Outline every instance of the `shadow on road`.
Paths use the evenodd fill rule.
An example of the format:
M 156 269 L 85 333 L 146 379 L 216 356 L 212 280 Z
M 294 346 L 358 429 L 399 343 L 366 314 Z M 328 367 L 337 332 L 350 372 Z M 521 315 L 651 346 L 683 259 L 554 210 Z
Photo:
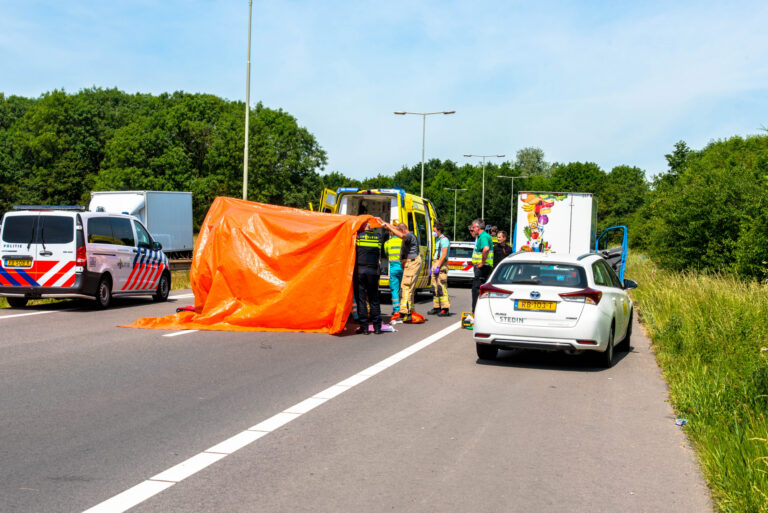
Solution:
M 598 372 L 608 370 L 599 366 L 596 361 L 597 354 L 587 351 L 579 355 L 569 355 L 563 352 L 556 352 L 516 349 L 509 350 L 499 350 L 496 360 L 487 360 L 477 359 L 477 364 L 482 365 L 517 368 L 525 368 L 577 372 Z M 613 367 L 618 366 L 628 353 L 616 350 L 614 354 Z

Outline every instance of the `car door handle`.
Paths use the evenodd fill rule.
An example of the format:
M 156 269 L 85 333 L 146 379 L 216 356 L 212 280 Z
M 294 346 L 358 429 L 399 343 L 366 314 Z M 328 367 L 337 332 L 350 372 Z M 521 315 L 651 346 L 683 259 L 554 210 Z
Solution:
M 53 252 L 45 250 L 44 251 L 40 251 L 39 254 L 41 256 L 50 256 L 54 253 Z

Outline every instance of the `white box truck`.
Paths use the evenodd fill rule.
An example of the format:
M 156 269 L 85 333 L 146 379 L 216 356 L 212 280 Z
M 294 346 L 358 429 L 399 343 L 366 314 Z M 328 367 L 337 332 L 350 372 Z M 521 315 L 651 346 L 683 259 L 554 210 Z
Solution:
M 597 222 L 597 202 L 593 195 L 588 193 L 567 193 L 519 192 L 517 206 L 517 220 L 513 242 L 513 251 L 556 252 L 580 255 L 594 251 Z
M 191 258 L 193 250 L 193 227 L 192 196 L 191 192 L 151 191 L 96 191 L 91 193 L 91 198 L 88 210 L 131 215 L 135 216 L 146 226 L 155 242 L 161 242 L 164 253 L 171 258 Z

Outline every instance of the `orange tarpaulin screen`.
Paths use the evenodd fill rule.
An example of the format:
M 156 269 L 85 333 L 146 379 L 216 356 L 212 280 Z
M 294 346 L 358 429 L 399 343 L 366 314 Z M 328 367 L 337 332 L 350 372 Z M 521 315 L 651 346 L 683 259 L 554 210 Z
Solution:
M 195 296 L 195 312 L 183 312 L 160 318 L 141 318 L 128 327 L 139 328 L 256 331 L 299 331 L 337 333 L 343 330 L 351 309 L 352 279 L 355 257 L 355 236 L 359 228 L 368 220 L 372 226 L 380 226 L 371 216 L 350 216 L 314 212 L 223 197 L 217 197 L 208 211 L 196 243 L 190 275 L 191 286 Z

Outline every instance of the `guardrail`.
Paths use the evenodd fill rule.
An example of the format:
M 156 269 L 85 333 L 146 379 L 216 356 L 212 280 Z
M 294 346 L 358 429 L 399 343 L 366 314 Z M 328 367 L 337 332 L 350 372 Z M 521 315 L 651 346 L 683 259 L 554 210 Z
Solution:
M 184 270 L 189 270 L 191 267 L 192 259 L 169 259 L 169 266 L 171 271 Z

